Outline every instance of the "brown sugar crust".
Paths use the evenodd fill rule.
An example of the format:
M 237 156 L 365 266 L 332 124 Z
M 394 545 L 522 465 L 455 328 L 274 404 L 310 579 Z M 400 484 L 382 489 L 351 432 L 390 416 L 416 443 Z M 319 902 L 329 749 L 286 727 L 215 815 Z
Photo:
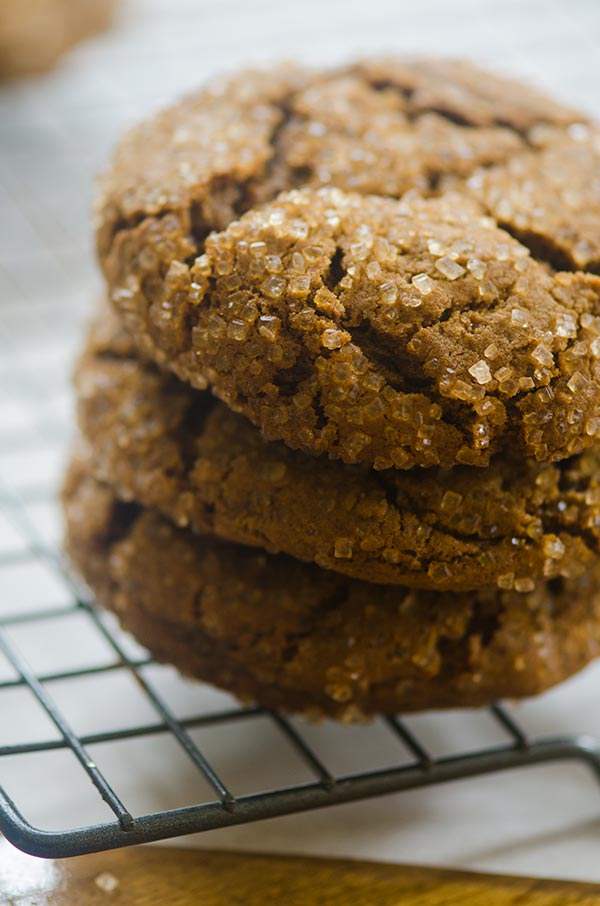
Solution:
M 404 59 L 385 57 L 369 59 L 356 64 L 352 69 L 363 76 L 369 84 L 381 91 L 387 88 L 402 92 L 406 100 L 408 118 L 414 120 L 427 112 L 434 112 L 453 123 L 474 127 L 506 127 L 525 136 L 532 127 L 543 123 L 564 126 L 582 119 L 581 112 L 569 108 L 521 81 L 494 74 L 469 62 L 455 59 Z
M 214 229 L 223 229 L 244 210 L 274 197 L 277 192 L 306 184 L 317 186 L 331 184 L 331 168 L 343 181 L 337 187 L 399 196 L 410 188 L 429 189 L 442 175 L 454 172 L 469 174 L 480 163 L 494 163 L 523 148 L 528 130 L 542 123 L 563 126 L 586 119 L 580 112 L 564 107 L 525 85 L 491 75 L 470 64 L 450 61 L 386 61 L 368 62 L 329 72 L 313 72 L 289 65 L 259 71 L 243 71 L 231 77 L 217 79 L 130 131 L 118 148 L 99 200 L 99 246 L 104 257 L 122 230 L 129 231 L 148 217 L 177 215 L 202 236 Z M 360 181 L 366 178 L 372 180 L 366 187 Z
M 489 585 L 526 590 L 538 576 L 576 575 L 592 564 L 600 549 L 600 463 L 596 447 L 558 464 L 498 455 L 487 469 L 461 468 L 378 472 L 363 465 L 353 466 L 308 457 L 278 442 L 267 443 L 250 423 L 205 392 L 193 390 L 151 364 L 137 360 L 131 339 L 108 307 L 93 326 L 77 375 L 79 423 L 93 452 L 94 475 L 115 487 L 120 497 L 157 508 L 177 523 L 233 541 L 291 555 L 366 581 L 459 591 Z
M 504 164 L 476 171 L 467 183 L 498 222 L 502 226 L 527 245 L 537 257 L 548 262 L 556 269 L 583 270 L 600 274 L 600 131 L 581 124 L 570 128 L 568 135 L 556 135 L 555 131 L 542 130 L 539 147 L 523 152 Z
M 268 221 L 262 206 L 285 188 L 334 184 L 346 191 L 399 196 L 411 188 L 434 194 L 445 177 L 468 178 L 478 166 L 501 164 L 529 151 L 529 130 L 543 123 L 562 128 L 577 119 L 577 114 L 460 64 L 437 63 L 361 65 L 325 75 L 288 70 L 246 75 L 215 84 L 134 130 L 121 145 L 100 196 L 97 245 L 113 299 L 146 352 L 197 387 L 207 386 L 258 424 L 269 438 L 283 439 L 291 446 L 351 462 L 366 461 L 380 468 L 462 464 L 486 465 L 491 452 L 507 442 L 540 459 L 557 459 L 578 451 L 595 432 L 596 402 L 589 362 L 555 363 L 551 353 L 565 353 L 569 336 L 550 337 L 558 316 L 580 315 L 597 306 L 598 286 L 588 277 L 546 273 L 546 268 L 526 258 L 527 248 L 493 227 L 482 228 L 482 209 L 453 195 L 428 203 L 409 197 L 399 206 L 388 200 L 335 193 L 287 195 L 274 200 Z M 506 314 L 523 303 L 530 282 L 541 283 L 534 307 L 549 302 L 547 315 L 505 326 Z M 497 328 L 503 333 L 499 359 L 489 366 L 483 354 Z M 583 412 L 584 422 L 568 418 L 572 409 Z M 452 370 L 457 345 L 460 349 L 458 370 Z M 437 252 L 422 246 L 425 233 Z M 548 389 L 559 398 L 546 406 Z M 396 241 L 387 235 L 396 220 Z
M 111 19 L 116 0 L 2 0 L 0 7 L 0 78 L 20 76 L 45 70 L 52 66 L 63 53 L 80 40 L 106 27 Z
M 488 589 L 458 594 L 418 591 L 367 584 L 280 555 L 274 556 L 176 528 L 153 510 L 119 502 L 108 486 L 96 483 L 79 462 L 69 471 L 64 492 L 67 526 L 67 547 L 74 565 L 97 596 L 158 659 L 175 664 L 183 673 L 219 685 L 242 699 L 314 716 L 328 715 L 351 722 L 373 714 L 486 704 L 501 697 L 521 697 L 538 693 L 571 675 L 598 654 L 600 637 L 599 567 L 583 577 L 540 583 L 527 595 Z
M 140 320 L 139 291 L 122 291 L 118 299 L 130 327 L 144 350 L 197 387 L 209 386 L 232 408 L 243 412 L 271 439 L 283 439 L 289 446 L 351 462 L 367 462 L 379 469 L 462 464 L 482 466 L 504 445 L 542 461 L 560 459 L 590 445 L 600 430 L 600 277 L 582 273 L 553 273 L 529 256 L 529 250 L 483 215 L 474 202 L 451 193 L 436 199 L 405 198 L 400 201 L 324 190 L 297 190 L 247 214 L 207 240 L 205 253 L 189 265 L 171 260 L 158 300 L 148 310 L 153 336 Z

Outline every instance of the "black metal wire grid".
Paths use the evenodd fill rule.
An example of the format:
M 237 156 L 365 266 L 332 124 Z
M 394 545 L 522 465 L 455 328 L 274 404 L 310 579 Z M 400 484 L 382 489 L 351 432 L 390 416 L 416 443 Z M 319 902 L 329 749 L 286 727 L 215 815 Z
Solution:
M 395 715 L 384 720 L 401 747 L 413 757 L 397 767 L 335 777 L 292 723 L 284 715 L 260 708 L 238 707 L 178 720 L 157 689 L 140 672 L 149 661 L 129 657 L 90 602 L 80 595 L 65 573 L 58 554 L 39 543 L 33 528 L 24 521 L 17 497 L 3 496 L 3 505 L 30 536 L 30 547 L 24 556 L 47 559 L 73 587 L 73 603 L 60 608 L 9 615 L 0 619 L 0 649 L 18 676 L 0 683 L 0 691 L 26 686 L 58 729 L 61 738 L 1 746 L 0 751 L 0 778 L 2 757 L 70 748 L 80 766 L 114 814 L 113 822 L 58 832 L 40 830 L 32 826 L 0 785 L 0 829 L 13 844 L 36 856 L 65 857 L 223 827 L 432 784 L 551 761 L 573 759 L 587 764 L 600 779 L 600 747 L 595 739 L 583 735 L 531 740 L 499 703 L 489 711 L 506 733 L 506 744 L 443 758 L 432 758 L 415 734 Z M 90 745 L 169 732 L 214 791 L 214 798 L 185 807 L 141 816 L 132 815 L 116 790 L 88 753 Z M 236 797 L 219 776 L 218 767 L 208 761 L 189 734 L 189 729 L 245 721 L 248 735 L 253 732 L 252 722 L 258 717 L 268 717 L 298 753 L 315 777 L 311 782 Z M 52 697 L 52 683 L 122 669 L 133 676 L 156 711 L 156 721 L 110 731 L 78 735 Z M 114 662 L 46 674 L 36 674 L 7 637 L 6 628 L 17 623 L 53 620 L 58 621 L 75 611 L 83 614 L 114 650 Z
M 0 682 L 0 714 L 3 695 L 20 688 L 34 698 L 56 730 L 55 737 L 12 742 L 0 746 L 0 830 L 18 847 L 36 856 L 65 857 L 223 827 L 479 775 L 553 761 L 574 760 L 589 766 L 600 781 L 600 745 L 596 739 L 583 735 L 531 739 L 501 703 L 487 711 L 504 736 L 504 742 L 442 757 L 432 756 L 419 736 L 398 715 L 385 718 L 383 723 L 398 745 L 398 762 L 390 766 L 351 773 L 333 772 L 307 739 L 306 728 L 276 712 L 259 708 L 235 706 L 179 718 L 157 685 L 148 677 L 149 658 L 130 655 L 120 636 L 66 570 L 59 547 L 43 538 L 31 516 L 30 493 L 8 485 L 0 477 L 0 516 L 16 530 L 22 542 L 17 550 L 0 553 L 0 580 L 4 569 L 44 564 L 63 586 L 69 599 L 64 604 L 5 608 L 0 599 L 0 651 L 14 675 Z M 4 758 L 67 749 L 113 814 L 113 820 L 59 831 L 42 830 L 34 826 L 2 785 Z M 118 785 L 98 765 L 89 750 L 108 743 L 145 738 L 151 740 L 159 735 L 169 735 L 211 790 L 205 800 L 148 814 L 136 814 L 119 793 Z M 191 735 L 194 730 L 244 723 L 246 739 L 262 731 L 257 720 L 269 722 L 303 762 L 312 777 L 307 781 L 237 794 L 223 781 L 219 764 L 212 763 Z M 59 683 L 76 683 L 89 676 L 102 677 L 115 672 L 128 673 L 155 714 L 155 719 L 97 732 L 78 733 L 64 709 L 58 704 L 52 688 Z M 15 627 L 34 626 L 47 634 L 50 623 L 57 627 L 74 614 L 82 618 L 110 649 L 111 659 L 47 672 L 33 669 L 9 635 Z M 44 389 L 34 371 L 21 370 L 19 390 L 35 401 L 35 412 L 43 414 L 32 434 L 3 445 L 21 455 L 62 429 L 52 423 L 44 397 Z
M 153 664 L 142 654 L 132 654 L 112 622 L 97 610 L 65 570 L 55 536 L 49 537 L 40 514 L 53 491 L 48 458 L 64 446 L 67 419 L 57 419 L 56 395 L 50 381 L 56 350 L 72 330 L 81 290 L 93 280 L 89 241 L 89 184 L 123 125 L 139 118 L 142 109 L 159 104 L 200 79 L 196 35 L 206 30 L 206 12 L 198 5 L 186 3 L 185 23 L 197 16 L 197 26 L 166 40 L 177 23 L 172 4 L 165 5 L 159 28 L 134 13 L 136 36 L 121 54 L 118 33 L 102 55 L 81 51 L 76 79 L 67 68 L 41 83 L 0 94 L 0 669 L 0 731 L 6 728 L 6 714 L 13 714 L 8 742 L 0 733 L 0 829 L 13 844 L 37 856 L 62 857 L 187 834 L 510 769 L 564 760 L 586 764 L 600 780 L 600 742 L 585 735 L 533 738 L 515 722 L 510 709 L 498 704 L 487 712 L 495 727 L 484 744 L 445 755 L 434 754 L 413 721 L 391 716 L 384 721 L 392 763 L 351 771 L 334 768 L 315 745 L 309 727 L 265 709 L 227 705 L 216 711 L 204 707 L 183 717 L 150 673 Z M 156 748 L 167 737 L 210 792 L 204 797 L 191 794 L 185 805 L 143 813 L 115 777 L 115 764 L 100 754 L 111 746 L 141 740 Z M 54 753 L 69 753 L 76 772 L 108 809 L 106 821 L 51 831 L 33 825 L 30 797 L 9 794 L 10 763 L 18 762 L 36 797 L 56 781 L 51 772 L 34 775 L 26 759 Z M 199 731 L 239 726 L 248 745 L 266 732 L 265 721 L 306 767 L 303 782 L 278 782 L 277 753 L 267 751 L 267 781 L 241 793 L 225 779 L 224 764 L 197 741 Z M 105 686 L 121 675 L 129 677 L 145 701 L 138 720 L 104 728 L 92 713 L 84 730 L 62 702 L 60 691 L 66 686 L 83 696 L 78 686 L 90 678 Z M 108 656 L 39 666 L 19 642 L 19 631 L 30 629 L 43 639 L 57 632 L 69 635 L 67 624 L 75 616 L 108 648 Z M 14 568 L 31 574 L 42 565 L 62 594 L 56 603 L 49 594 L 8 594 L 5 579 Z M 8 696 L 20 692 L 46 715 L 48 732 L 27 733 L 25 723 L 5 704 Z M 568 16 L 560 35 L 561 55 L 570 46 L 579 59 L 588 30 L 582 17 Z M 518 9 L 519 29 L 510 28 L 510 41 L 498 49 L 498 60 L 509 59 L 516 33 L 540 35 L 524 27 L 522 4 Z M 461 37 L 463 17 L 453 8 L 439 34 Z M 208 69 L 221 67 L 222 46 L 208 42 L 202 55 Z M 262 41 L 271 48 L 278 41 L 264 29 L 272 17 L 259 17 Z M 590 78 L 587 64 L 584 79 L 573 83 L 573 96 L 580 96 Z M 72 799 L 70 782 L 57 790 L 53 801 Z M 226 25 L 213 29 L 213 35 L 230 35 L 231 22 L 225 9 Z M 63 378 L 72 351 L 65 351 L 58 368 Z M 560 80 L 579 71 L 577 66 L 564 64 Z M 148 60 L 162 60 L 152 80 L 149 76 Z M 554 44 L 548 41 L 549 67 L 555 68 Z M 3 524 L 12 540 L 2 546 Z M 375 725 L 363 732 L 376 736 Z

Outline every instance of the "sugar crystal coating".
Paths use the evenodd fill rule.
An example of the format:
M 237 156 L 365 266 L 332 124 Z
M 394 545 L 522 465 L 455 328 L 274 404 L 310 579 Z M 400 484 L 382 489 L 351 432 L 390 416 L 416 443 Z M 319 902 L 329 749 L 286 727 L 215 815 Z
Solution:
M 281 439 L 293 447 L 353 462 L 378 463 L 378 468 L 465 464 L 482 466 L 507 442 L 541 461 L 574 454 L 589 442 L 582 424 L 598 415 L 600 403 L 600 361 L 590 346 L 600 334 L 595 314 L 600 304 L 600 279 L 591 274 L 550 273 L 515 240 L 482 216 L 478 204 L 452 192 L 436 199 L 407 198 L 402 201 L 342 193 L 336 189 L 303 189 L 280 195 L 274 203 L 248 212 L 228 228 L 207 238 L 202 263 L 181 266 L 170 278 L 177 316 L 164 319 L 163 288 L 149 310 L 154 335 L 145 334 L 136 315 L 125 318 L 149 354 L 160 357 L 163 340 L 171 346 L 168 364 L 180 377 L 202 388 L 207 385 L 230 406 L 248 416 L 270 440 Z M 297 256 L 303 260 L 309 293 L 288 292 Z M 481 296 L 482 281 L 459 262 L 473 251 L 486 271 L 486 298 Z M 255 265 L 268 254 L 281 260 L 281 273 L 267 275 Z M 427 237 L 433 234 L 458 257 L 432 255 Z M 230 272 L 237 274 L 243 288 L 230 289 Z M 226 256 L 231 263 L 225 276 L 219 266 Z M 491 368 L 485 352 L 497 349 Z M 366 272 L 378 264 L 376 282 Z M 200 288 L 189 298 L 190 283 Z M 270 317 L 277 329 L 264 328 Z
M 159 659 L 174 663 L 183 673 L 219 685 L 245 700 L 314 717 L 326 714 L 345 721 L 363 720 L 374 713 L 489 704 L 499 698 L 532 695 L 567 677 L 600 653 L 600 603 L 598 566 L 587 575 L 549 583 L 515 579 L 531 590 L 513 590 L 508 576 L 502 576 L 498 588 L 463 593 L 425 592 L 361 582 L 289 558 L 222 542 L 173 525 L 153 510 L 121 503 L 109 487 L 92 480 L 81 462 L 72 464 L 64 490 L 68 549 L 74 565 L 104 605 L 116 612 L 121 622 Z
M 413 276 L 411 281 L 414 286 L 416 286 L 419 291 L 423 295 L 428 295 L 435 287 L 435 283 L 426 273 L 421 273 Z
M 482 359 L 468 369 L 470 374 L 481 384 L 485 384 L 492 380 L 492 375 L 488 363 Z
M 551 130 L 541 138 L 539 147 L 522 153 L 507 162 L 475 174 L 472 180 L 473 192 L 486 206 L 499 223 L 531 247 L 535 254 L 558 269 L 583 270 L 600 273 L 600 129 L 591 126 L 577 136 Z
M 113 299 L 146 353 L 196 387 L 207 387 L 262 428 L 266 438 L 349 462 L 367 461 L 378 469 L 461 464 L 483 466 L 507 443 L 540 460 L 568 457 L 590 442 L 585 425 L 598 416 L 597 375 L 590 346 L 597 331 L 577 319 L 596 315 L 599 283 L 589 274 L 558 274 L 535 260 L 539 246 L 529 225 L 517 226 L 506 204 L 496 211 L 495 183 L 513 167 L 529 186 L 529 159 L 543 156 L 553 194 L 560 162 L 576 147 L 590 177 L 597 134 L 579 116 L 529 89 L 455 62 L 368 61 L 325 74 L 286 67 L 216 82 L 132 131 L 120 147 L 97 204 L 98 247 Z M 596 216 L 584 193 L 564 187 L 564 202 L 587 226 L 554 265 L 595 268 Z M 495 342 L 500 349 L 493 368 L 509 363 L 514 373 L 502 381 L 474 382 L 469 370 Z M 277 332 L 243 316 L 248 304 L 281 320 Z M 555 391 L 550 410 L 536 394 L 547 387 Z M 496 221 L 507 226 L 522 242 L 496 229 Z M 342 380 L 332 377 L 340 364 L 349 370 Z M 382 378 L 381 386 L 369 390 L 366 378 Z M 415 193 L 442 196 L 427 203 Z M 449 185 L 466 196 L 462 201 L 448 191 Z M 437 419 L 430 416 L 431 405 L 441 408 Z
M 331 570 L 380 583 L 457 590 L 496 585 L 509 573 L 515 578 L 562 577 L 568 569 L 588 569 L 600 552 L 600 460 L 595 447 L 560 463 L 545 463 L 504 453 L 492 459 L 488 469 L 474 469 L 467 464 L 449 470 L 438 468 L 413 472 L 368 465 L 347 465 L 307 456 L 281 443 L 264 441 L 259 431 L 208 393 L 194 390 L 136 357 L 135 346 L 110 309 L 97 320 L 77 372 L 78 410 L 81 429 L 93 453 L 90 466 L 97 478 L 108 482 L 123 497 L 159 509 L 177 525 L 189 525 L 201 532 L 273 552 L 281 551 Z M 359 425 L 346 441 L 358 450 L 370 440 Z M 421 424 L 417 435 L 426 450 L 429 425 Z M 490 439 L 482 429 L 473 439 L 483 450 Z M 295 394 L 296 411 L 300 414 L 311 401 Z M 390 461 L 401 466 L 403 451 L 391 450 Z M 435 420 L 442 412 L 433 404 L 428 415 Z M 478 405 L 486 412 L 492 401 L 484 399 Z M 472 377 L 467 388 L 482 389 Z M 600 419 L 587 430 L 600 431 Z M 368 382 L 378 388 L 376 375 Z
M 450 257 L 444 256 L 435 262 L 434 268 L 449 280 L 454 280 L 461 276 L 465 273 L 465 269 Z

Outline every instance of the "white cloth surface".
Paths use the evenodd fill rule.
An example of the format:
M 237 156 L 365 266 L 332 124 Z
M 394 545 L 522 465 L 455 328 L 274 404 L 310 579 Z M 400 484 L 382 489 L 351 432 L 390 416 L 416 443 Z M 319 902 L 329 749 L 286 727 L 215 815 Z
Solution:
M 401 2 L 397 0 L 219 0 L 134 0 L 124 4 L 113 30 L 75 49 L 53 73 L 0 88 L 0 481 L 24 493 L 27 511 L 45 540 L 53 543 L 60 533 L 57 509 L 48 493 L 57 484 L 72 416 L 68 374 L 82 319 L 99 287 L 91 250 L 89 207 L 91 179 L 124 127 L 217 71 L 285 57 L 323 64 L 375 51 L 466 56 L 503 71 L 528 78 L 566 100 L 600 115 L 600 6 L 596 0 L 472 0 Z M 491 776 L 209 833 L 177 841 L 183 845 L 363 857 L 600 881 L 600 785 L 585 768 L 566 763 Z M 95 756 L 129 807 L 139 813 L 191 803 L 203 794 L 194 771 L 169 738 L 150 737 L 131 743 L 98 747 Z M 0 779 L 32 821 L 48 829 L 108 818 L 67 752 L 0 760 Z M 244 726 L 197 735 L 235 793 L 255 788 L 267 779 L 285 782 L 291 770 L 281 742 L 265 722 L 264 732 Z M 79 732 L 156 719 L 130 680 L 108 673 L 76 685 L 53 683 L 52 692 Z M 583 732 L 600 736 L 600 663 L 539 700 L 518 706 L 514 712 L 532 735 Z M 56 670 L 110 656 L 74 617 L 61 628 L 14 627 L 11 633 L 37 671 Z M 351 770 L 397 760 L 398 744 L 381 728 L 340 728 L 303 728 L 332 768 Z M 409 721 L 434 752 L 449 752 L 503 741 L 487 714 L 425 715 Z M 40 564 L 0 569 L 0 607 L 64 604 L 65 588 Z M 22 689 L 3 697 L 0 744 L 55 733 Z M 167 667 L 151 670 L 179 715 L 223 704 L 225 695 L 179 681 Z M 0 551 L 19 549 L 24 540 L 0 511 Z M 10 668 L 0 663 L 0 676 L 10 675 Z

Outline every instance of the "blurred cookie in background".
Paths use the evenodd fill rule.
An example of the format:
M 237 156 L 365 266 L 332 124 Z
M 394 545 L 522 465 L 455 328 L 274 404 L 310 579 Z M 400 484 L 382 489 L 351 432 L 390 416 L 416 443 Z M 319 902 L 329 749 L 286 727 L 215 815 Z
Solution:
M 43 71 L 53 66 L 62 54 L 79 41 L 106 27 L 110 20 L 117 0 L 3 0 L 0 4 L 0 78 L 14 77 Z

